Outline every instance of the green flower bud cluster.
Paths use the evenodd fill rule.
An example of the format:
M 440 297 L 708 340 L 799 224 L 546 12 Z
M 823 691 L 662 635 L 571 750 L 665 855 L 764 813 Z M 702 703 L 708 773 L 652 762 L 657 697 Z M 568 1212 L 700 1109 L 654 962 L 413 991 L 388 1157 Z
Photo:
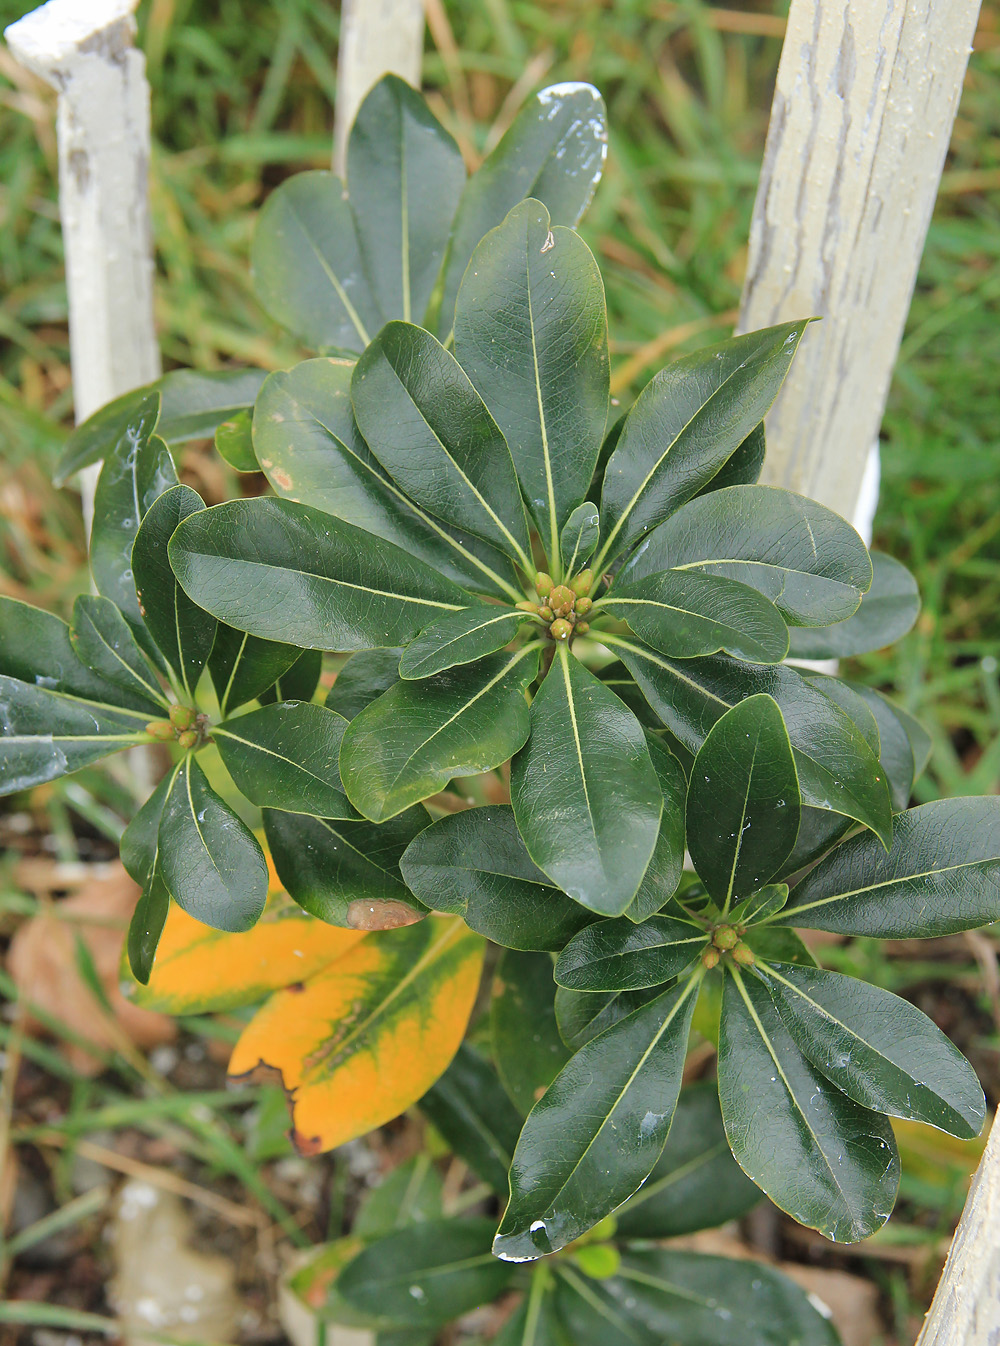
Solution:
M 713 932 L 712 943 L 702 954 L 702 963 L 708 970 L 718 965 L 722 953 L 730 953 L 734 962 L 741 966 L 748 967 L 753 965 L 755 961 L 753 951 L 741 939 L 744 928 L 721 923 Z
M 181 748 L 187 751 L 197 746 L 204 740 L 207 717 L 197 712 L 192 707 L 174 703 L 168 710 L 168 719 L 153 721 L 146 724 L 145 731 L 151 738 L 163 742 L 176 741 Z
M 551 576 L 544 572 L 537 573 L 535 585 L 541 604 L 519 603 L 518 607 L 535 612 L 545 621 L 550 622 L 549 633 L 556 641 L 566 641 L 574 634 L 585 634 L 590 624 L 582 620 L 592 609 L 592 601 L 589 595 L 594 576 L 591 570 L 585 569 L 566 584 L 555 584 Z

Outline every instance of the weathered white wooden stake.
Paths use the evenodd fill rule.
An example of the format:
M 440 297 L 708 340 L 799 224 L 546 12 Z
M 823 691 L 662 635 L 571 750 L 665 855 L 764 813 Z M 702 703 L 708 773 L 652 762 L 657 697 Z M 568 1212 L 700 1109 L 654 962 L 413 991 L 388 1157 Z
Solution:
M 974 1179 L 937 1291 L 916 1346 L 995 1346 L 1000 1339 L 1000 1125 L 994 1123 L 988 1144 Z
M 114 397 L 158 377 L 161 367 L 153 317 L 153 261 L 148 200 L 150 113 L 144 56 L 134 48 L 136 0 L 51 0 L 6 29 L 5 35 L 15 58 L 58 90 L 59 203 L 64 238 L 75 415 L 78 423 Z M 88 531 L 97 468 L 89 469 L 82 483 Z
M 423 46 L 424 24 L 423 0 L 342 0 L 338 70 L 338 91 L 335 118 L 333 161 L 334 171 L 343 176 L 348 132 L 360 104 L 374 83 L 385 74 L 391 72 L 399 75 L 415 87 L 419 87 Z
M 792 0 L 751 231 L 748 270 L 740 316 L 740 331 L 801 317 L 822 316 L 806 333 L 784 387 L 768 419 L 768 453 L 763 480 L 812 496 L 850 518 L 854 515 L 866 463 L 877 436 L 958 103 L 981 0 Z

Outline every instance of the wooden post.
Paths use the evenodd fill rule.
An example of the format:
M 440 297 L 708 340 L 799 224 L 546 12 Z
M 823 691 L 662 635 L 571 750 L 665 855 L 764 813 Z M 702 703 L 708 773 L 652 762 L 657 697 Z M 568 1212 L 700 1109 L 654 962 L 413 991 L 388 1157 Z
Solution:
M 802 317 L 823 317 L 806 332 L 787 381 L 767 421 L 768 451 L 763 480 L 814 497 L 849 518 L 853 517 L 866 464 L 877 436 L 950 137 L 981 0 L 867 0 L 792 0 L 754 212 L 739 329 L 744 331 Z
M 58 90 L 59 205 L 64 238 L 75 415 L 78 423 L 111 399 L 158 376 L 161 369 L 153 316 L 153 265 L 147 183 L 150 148 L 150 109 L 144 57 L 134 48 L 136 0 L 51 0 L 6 29 L 5 36 L 16 59 Z M 89 533 L 97 468 L 88 469 L 82 481 L 85 517 Z
M 338 90 L 335 117 L 333 167 L 337 174 L 344 176 L 347 137 L 358 108 L 373 84 L 386 73 L 396 73 L 415 87 L 419 87 L 423 46 L 424 16 L 422 0 L 343 0 L 338 68 Z
M 994 1122 L 988 1144 L 972 1184 L 962 1217 L 951 1246 L 946 1265 L 916 1346 L 995 1346 L 1000 1336 L 1000 1127 Z

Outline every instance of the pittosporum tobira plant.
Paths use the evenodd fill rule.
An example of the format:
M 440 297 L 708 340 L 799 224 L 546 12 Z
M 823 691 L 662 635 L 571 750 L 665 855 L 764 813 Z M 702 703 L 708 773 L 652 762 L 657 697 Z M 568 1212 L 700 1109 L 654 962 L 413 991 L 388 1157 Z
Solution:
M 920 938 L 983 926 L 1000 915 L 1000 801 L 992 797 L 907 806 L 929 742 L 912 717 L 869 688 L 790 665 L 881 647 L 916 619 L 916 587 L 903 567 L 885 556 L 872 561 L 858 534 L 841 518 L 802 496 L 757 485 L 764 452 L 763 422 L 806 327 L 802 321 L 733 338 L 678 361 L 656 376 L 611 429 L 605 297 L 596 261 L 572 227 L 597 176 L 594 145 L 604 145 L 596 97 L 567 85 L 540 95 L 456 203 L 461 176 L 450 140 L 413 92 L 388 79 L 363 106 L 350 143 L 347 203 L 328 174 L 295 179 L 274 195 L 254 247 L 257 278 L 266 301 L 294 329 L 335 351 L 268 376 L 239 375 L 216 384 L 182 375 L 120 400 L 77 431 L 63 473 L 103 456 L 91 556 L 98 596 L 79 599 L 70 628 L 47 614 L 6 599 L 1 608 L 4 790 L 47 780 L 135 742 L 175 744 L 174 762 L 123 838 L 122 859 L 144 891 L 129 935 L 129 958 L 154 1000 L 194 937 L 180 923 L 185 912 L 219 931 L 247 931 L 262 913 L 268 886 L 262 847 L 238 813 L 210 786 L 197 755 L 211 744 L 262 827 L 282 884 L 306 912 L 365 941 L 351 953 L 322 925 L 266 965 L 257 946 L 217 937 L 220 970 L 227 955 L 248 966 L 243 990 L 200 994 L 214 1008 L 274 995 L 248 1026 L 234 1055 L 235 1073 L 278 1063 L 292 1094 L 302 1149 L 321 1149 L 386 1120 L 425 1092 L 456 1049 L 474 999 L 483 936 L 508 950 L 493 990 L 494 1055 L 509 1096 L 526 1117 L 510 1166 L 510 1193 L 493 1251 L 508 1262 L 554 1254 L 583 1237 L 640 1189 L 656 1166 L 673 1120 L 692 1023 L 718 1041 L 718 1091 L 728 1144 L 744 1172 L 784 1210 L 835 1240 L 863 1239 L 891 1210 L 900 1173 L 890 1116 L 924 1121 L 961 1137 L 979 1133 L 985 1116 L 983 1093 L 970 1066 L 933 1024 L 912 1005 L 865 983 L 820 968 L 796 930 Z M 206 508 L 189 487 L 178 485 L 168 439 L 217 430 L 217 442 L 237 464 L 265 472 L 275 494 Z M 346 1063 L 384 1049 L 386 1026 L 407 1010 L 406 1058 L 415 1066 L 401 1093 L 351 1103 L 337 1090 Z M 430 1042 L 416 990 L 462 981 L 451 1017 L 425 1007 L 439 1045 Z M 324 652 L 345 655 L 323 706 L 313 701 Z M 488 773 L 483 806 L 454 811 L 470 777 Z M 543 1020 L 553 1029 L 543 1059 L 529 1047 Z M 169 910 L 170 964 L 153 964 Z M 254 382 L 252 423 L 235 378 Z M 531 988 L 513 996 L 513 969 L 521 967 Z

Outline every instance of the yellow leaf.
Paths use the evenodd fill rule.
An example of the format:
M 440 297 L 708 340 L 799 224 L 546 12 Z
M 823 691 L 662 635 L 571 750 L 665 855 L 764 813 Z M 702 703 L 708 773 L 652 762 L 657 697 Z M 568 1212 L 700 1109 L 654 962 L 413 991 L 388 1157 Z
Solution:
M 282 892 L 272 895 L 258 924 L 243 933 L 222 933 L 200 923 L 172 902 L 160 940 L 148 986 L 134 984 L 129 988 L 133 1002 L 144 1007 L 172 1014 L 212 1013 L 259 1001 L 270 992 L 306 980 L 356 947 L 367 935 L 362 931 L 333 927 L 307 914 Z
M 293 1140 L 302 1154 L 329 1150 L 396 1117 L 425 1093 L 449 1065 L 462 1039 L 479 985 L 485 942 L 456 918 L 432 917 L 412 926 L 370 935 L 336 963 L 310 979 L 304 987 L 277 992 L 258 1012 L 238 1040 L 229 1065 L 230 1076 L 247 1076 L 261 1065 L 279 1071 L 293 1107 Z

